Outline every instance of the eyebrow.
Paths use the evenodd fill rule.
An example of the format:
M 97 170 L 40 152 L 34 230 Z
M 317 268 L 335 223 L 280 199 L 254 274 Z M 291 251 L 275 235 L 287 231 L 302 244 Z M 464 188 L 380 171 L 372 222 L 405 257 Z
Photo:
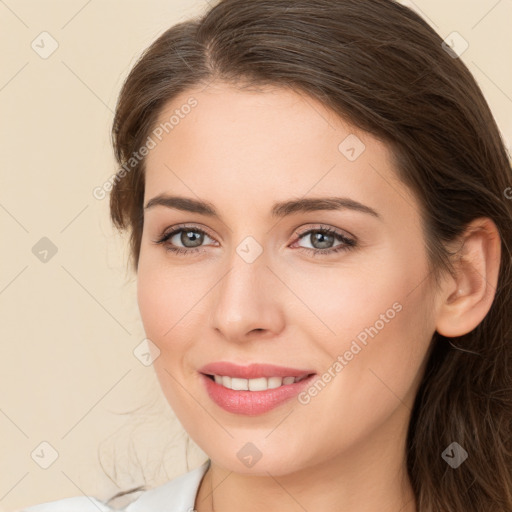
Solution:
M 318 198 L 303 198 L 274 203 L 270 212 L 273 218 L 280 218 L 298 213 L 326 210 L 342 210 L 346 209 L 368 214 L 382 220 L 378 212 L 372 208 L 349 198 L 341 197 L 322 197 Z M 160 194 L 148 201 L 144 209 L 147 210 L 158 205 L 173 209 L 205 215 L 211 217 L 221 218 L 215 208 L 211 203 L 186 197 Z

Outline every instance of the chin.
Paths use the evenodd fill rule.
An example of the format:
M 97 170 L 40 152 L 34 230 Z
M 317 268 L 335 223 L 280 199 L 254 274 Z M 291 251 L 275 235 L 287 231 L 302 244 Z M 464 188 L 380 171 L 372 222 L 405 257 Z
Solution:
M 264 438 L 268 435 L 268 430 L 258 435 L 243 434 L 225 443 L 212 446 L 198 444 L 214 463 L 225 470 L 241 474 L 257 476 L 280 476 L 290 474 L 304 469 L 314 462 L 307 460 L 304 448 L 307 444 L 307 439 L 297 447 L 295 443 L 286 443 L 278 442 L 277 438 L 273 441 Z M 253 441 L 247 441 L 252 437 Z

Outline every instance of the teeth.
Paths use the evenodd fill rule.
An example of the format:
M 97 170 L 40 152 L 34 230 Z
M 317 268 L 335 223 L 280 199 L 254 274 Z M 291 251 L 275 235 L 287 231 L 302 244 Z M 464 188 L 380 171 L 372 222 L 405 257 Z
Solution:
M 280 377 L 271 377 L 267 379 L 268 383 L 268 389 L 274 389 L 281 386 L 282 384 L 282 380 L 284 380 Z
M 237 390 L 264 391 L 268 389 L 274 389 L 284 385 L 288 385 L 303 380 L 307 376 L 295 377 L 277 377 L 248 379 L 238 378 L 227 376 L 222 376 L 214 375 L 214 379 L 216 383 L 228 389 Z
M 236 390 L 248 390 L 249 381 L 247 379 L 237 378 L 233 378 L 235 377 L 231 378 L 231 389 Z M 223 377 L 223 381 L 224 383 L 224 379 Z
M 248 382 L 248 387 L 250 391 L 262 391 L 268 389 L 268 385 L 267 378 L 258 378 L 254 379 L 250 379 L 246 382 Z

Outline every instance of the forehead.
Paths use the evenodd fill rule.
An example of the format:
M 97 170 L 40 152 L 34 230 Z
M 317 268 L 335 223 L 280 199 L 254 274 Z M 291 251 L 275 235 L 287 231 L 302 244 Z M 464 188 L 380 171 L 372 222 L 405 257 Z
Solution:
M 391 155 L 386 145 L 369 134 L 356 129 L 318 101 L 304 94 L 283 88 L 270 87 L 259 90 L 247 90 L 221 83 L 216 83 L 206 88 L 202 87 L 185 91 L 168 103 L 161 111 L 152 133 L 159 128 L 158 137 L 153 135 L 156 145 L 147 156 L 145 200 L 165 191 L 204 197 L 217 197 L 222 204 L 235 203 L 238 199 L 257 200 L 261 205 L 270 194 L 274 201 L 282 197 L 340 193 L 349 194 L 354 200 L 377 205 L 397 195 L 397 188 L 403 187 L 398 181 L 392 163 Z
M 331 155 L 338 152 L 338 143 L 348 134 L 356 134 L 357 130 L 316 100 L 300 92 L 285 88 L 267 86 L 257 90 L 240 88 L 217 81 L 206 88 L 196 88 L 183 92 L 164 106 L 155 125 L 169 143 L 174 138 L 174 152 L 191 149 L 184 142 L 195 143 L 195 149 L 201 147 L 201 153 L 194 155 L 222 156 L 224 163 L 228 157 L 240 160 L 243 154 L 251 153 L 251 158 L 266 158 L 270 156 L 289 159 L 300 158 L 306 153 L 325 152 L 329 147 Z M 161 151 L 153 151 L 148 159 L 149 163 Z M 159 148 L 168 150 L 164 142 Z

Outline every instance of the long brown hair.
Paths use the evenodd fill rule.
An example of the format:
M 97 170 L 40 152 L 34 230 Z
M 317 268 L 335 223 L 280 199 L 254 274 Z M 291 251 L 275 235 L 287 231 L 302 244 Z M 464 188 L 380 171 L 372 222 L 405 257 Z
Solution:
M 407 468 L 420 512 L 512 512 L 512 277 L 511 273 L 512 209 L 511 191 L 512 175 L 509 158 L 494 119 L 478 85 L 462 61 L 444 46 L 441 37 L 413 11 L 390 0 L 221 0 L 202 17 L 172 26 L 145 51 L 126 79 L 119 97 L 112 132 L 116 159 L 124 169 L 117 174 L 110 197 L 111 219 L 119 230 L 129 229 L 132 269 L 137 272 L 143 222 L 144 158 L 130 161 L 147 140 L 164 105 L 181 92 L 217 79 L 242 87 L 282 86 L 310 95 L 356 126 L 386 142 L 392 150 L 399 178 L 414 192 L 420 205 L 427 251 L 433 279 L 443 271 L 454 272 L 446 243 L 458 238 L 470 222 L 479 217 L 490 217 L 498 228 L 503 246 L 496 294 L 489 313 L 473 331 L 454 339 L 433 334 L 427 366 L 413 408 L 407 439 Z M 450 467 L 440 455 L 453 441 L 459 443 L 470 455 L 456 470 Z

